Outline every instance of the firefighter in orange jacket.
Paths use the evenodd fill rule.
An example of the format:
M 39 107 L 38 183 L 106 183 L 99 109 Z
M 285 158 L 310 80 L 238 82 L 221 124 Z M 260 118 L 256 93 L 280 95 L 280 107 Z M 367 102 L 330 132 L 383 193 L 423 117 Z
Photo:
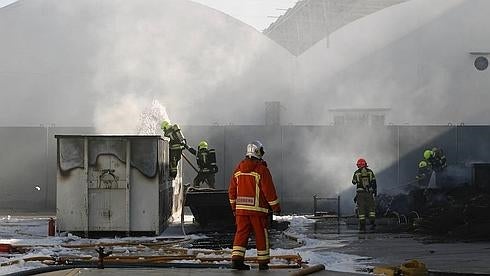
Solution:
M 229 190 L 229 200 L 235 217 L 236 227 L 236 231 L 234 239 L 232 255 L 232 269 L 247 270 L 251 268 L 244 263 L 245 253 L 250 233 L 253 231 L 256 241 L 257 253 L 257 257 L 259 265 L 259 270 L 266 270 L 269 268 L 268 264 L 270 259 L 268 233 L 268 215 L 271 210 L 276 214 L 280 214 L 280 207 L 279 202 L 273 182 L 272 177 L 266 163 L 262 158 L 264 154 L 263 146 L 258 140 L 247 145 L 246 158 L 239 163 L 234 172 L 230 181 Z

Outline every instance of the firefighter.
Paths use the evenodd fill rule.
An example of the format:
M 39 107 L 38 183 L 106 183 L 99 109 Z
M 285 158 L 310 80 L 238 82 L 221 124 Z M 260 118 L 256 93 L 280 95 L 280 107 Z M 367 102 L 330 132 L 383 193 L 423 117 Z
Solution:
M 432 167 L 436 162 L 435 156 L 433 151 L 429 149 L 426 149 L 423 154 L 424 159 L 428 164 L 428 165 Z
M 366 216 L 368 216 L 370 221 L 371 226 L 371 230 L 375 230 L 375 219 L 376 215 L 375 210 L 375 197 L 377 194 L 377 186 L 375 177 L 374 172 L 370 169 L 368 167 L 366 160 L 360 157 L 357 162 L 358 170 L 355 171 L 353 176 L 352 183 L 354 185 L 356 185 L 356 196 L 354 200 L 357 204 L 358 209 L 359 227 L 360 231 L 366 231 Z
M 429 182 L 431 177 L 432 171 L 432 169 L 429 163 L 425 160 L 421 160 L 418 165 L 418 173 L 416 177 L 417 182 L 418 184 L 418 188 L 427 188 Z
M 183 149 L 185 148 L 189 148 L 179 126 L 177 124 L 171 125 L 169 121 L 163 121 L 161 124 L 161 128 L 164 132 L 164 136 L 170 138 L 169 147 L 169 158 L 170 176 L 173 180 L 177 175 L 178 162 L 180 161 Z
M 197 175 L 194 179 L 193 183 L 195 187 L 200 187 L 201 183 L 206 182 L 209 188 L 215 189 L 215 175 L 218 171 L 218 168 L 216 164 L 216 160 L 215 149 L 208 149 L 208 144 L 204 139 L 198 144 L 197 151 L 193 148 L 188 149 L 192 154 L 196 156 L 196 160 L 199 168 Z
M 232 210 L 235 216 L 236 227 L 236 231 L 233 244 L 232 259 L 232 269 L 247 270 L 251 268 L 244 263 L 245 253 L 250 233 L 253 231 L 255 236 L 257 251 L 257 258 L 259 265 L 259 270 L 265 270 L 270 269 L 268 265 L 270 258 L 268 231 L 269 226 L 268 219 L 268 215 L 272 209 L 275 214 L 279 214 L 281 210 L 272 177 L 266 163 L 262 158 L 264 154 L 263 146 L 258 140 L 247 145 L 246 156 L 237 166 L 230 181 L 229 190 L 229 199 Z
M 434 163 L 432 166 L 432 167 L 435 172 L 440 172 L 444 170 L 447 166 L 447 162 L 446 157 L 442 149 L 435 147 L 430 151 L 432 151 L 434 159 Z

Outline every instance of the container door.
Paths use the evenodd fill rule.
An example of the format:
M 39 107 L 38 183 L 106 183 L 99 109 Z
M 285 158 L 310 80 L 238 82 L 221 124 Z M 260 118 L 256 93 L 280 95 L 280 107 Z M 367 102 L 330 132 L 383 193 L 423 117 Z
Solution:
M 128 219 L 126 211 L 127 200 L 126 195 L 127 184 L 126 179 L 126 164 L 113 155 L 107 154 L 98 155 L 97 161 L 95 166 L 90 166 L 88 175 L 89 179 L 89 231 L 126 231 Z

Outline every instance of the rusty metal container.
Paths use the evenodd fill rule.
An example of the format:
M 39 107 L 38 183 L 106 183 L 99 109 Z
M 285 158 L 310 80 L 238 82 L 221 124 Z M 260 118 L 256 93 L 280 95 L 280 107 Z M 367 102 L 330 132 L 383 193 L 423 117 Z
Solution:
M 168 178 L 168 163 L 169 153 L 168 140 L 159 136 L 71 135 L 56 135 L 57 143 L 57 224 L 59 231 L 79 233 L 85 236 L 91 236 L 109 234 L 120 232 L 127 235 L 142 234 L 148 234 L 159 235 L 167 226 L 170 218 L 181 202 L 182 193 L 181 170 L 175 181 Z

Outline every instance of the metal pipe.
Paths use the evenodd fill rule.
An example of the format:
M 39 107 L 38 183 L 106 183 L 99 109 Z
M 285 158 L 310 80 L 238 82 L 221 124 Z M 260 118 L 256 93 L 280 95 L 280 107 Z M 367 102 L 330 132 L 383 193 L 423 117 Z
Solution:
M 400 186 L 400 126 L 397 126 L 397 185 Z
M 130 179 L 131 169 L 131 144 L 129 139 L 127 139 L 126 142 L 126 165 L 125 169 L 126 177 L 125 179 L 126 183 L 125 191 L 126 209 L 126 235 L 130 237 L 131 227 L 131 215 L 130 217 L 131 209 L 131 195 L 130 191 L 131 187 Z M 158 236 L 160 228 L 159 227 L 156 227 L 155 231 Z
M 46 135 L 45 139 L 46 139 L 45 158 L 45 165 L 46 179 L 45 192 L 44 190 L 45 196 L 45 208 L 48 209 L 48 196 L 49 176 L 49 165 L 48 167 L 49 161 L 49 125 L 46 125 L 45 127 L 46 131 Z
M 187 236 L 185 230 L 184 225 L 185 223 L 184 218 L 185 210 L 185 206 L 187 190 L 188 189 L 184 184 L 183 191 L 182 199 L 181 216 L 181 226 L 182 232 L 184 236 Z
M 337 222 L 338 230 L 338 234 L 340 234 L 340 219 L 341 215 L 340 210 L 340 195 L 338 195 L 337 198 Z
M 314 195 L 313 198 L 313 215 L 316 216 L 317 212 L 317 195 Z
M 312 274 L 317 272 L 325 270 L 325 266 L 323 264 L 320 264 L 312 266 L 305 268 L 304 268 L 289 275 L 296 276 L 300 276 Z
M 84 200 L 84 204 L 85 210 L 83 210 L 85 217 L 85 229 L 84 227 L 85 236 L 88 237 L 89 233 L 89 226 L 90 204 L 89 199 L 90 201 L 89 192 L 89 166 L 88 155 L 89 157 L 88 151 L 89 153 L 88 146 L 88 137 L 84 137 L 84 179 L 83 183 L 85 184 L 84 195 L 83 194 Z

